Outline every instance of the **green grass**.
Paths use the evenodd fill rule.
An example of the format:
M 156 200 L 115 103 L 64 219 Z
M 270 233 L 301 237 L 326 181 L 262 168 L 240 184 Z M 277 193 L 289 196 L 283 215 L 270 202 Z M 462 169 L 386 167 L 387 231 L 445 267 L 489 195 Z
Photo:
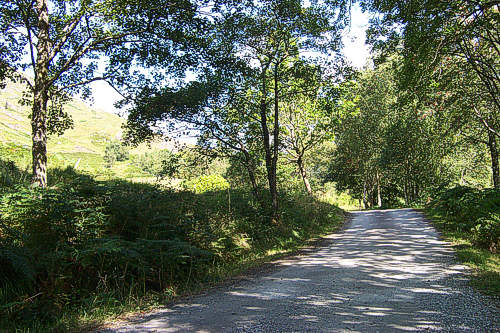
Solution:
M 68 129 L 62 137 L 50 136 L 48 144 L 48 151 L 54 153 L 73 153 L 77 152 L 94 153 L 103 153 L 106 140 L 115 139 L 120 137 L 124 120 L 116 115 L 108 112 L 94 110 L 78 99 L 74 99 L 65 106 L 65 111 L 71 115 L 75 125 L 73 129 Z M 1 142 L 5 144 L 12 143 L 29 150 L 31 143 L 31 129 L 29 116 L 30 112 L 29 106 L 19 104 L 19 101 L 25 88 L 22 84 L 9 82 L 4 90 L 0 90 L 0 136 Z
M 471 285 L 485 293 L 491 295 L 500 296 L 500 255 L 497 253 L 492 253 L 488 250 L 473 244 L 470 240 L 470 236 L 467 232 L 451 230 L 449 228 L 449 220 L 445 219 L 442 215 L 431 209 L 425 209 L 424 212 L 430 219 L 446 241 L 452 244 L 455 249 L 457 257 L 461 262 L 473 269 L 474 273 L 471 280 Z
M 335 184 L 330 182 L 331 183 L 326 183 L 322 189 L 319 194 L 320 200 L 331 204 L 336 205 L 343 209 L 347 211 L 354 211 L 360 209 L 358 201 L 351 197 L 348 193 L 344 192 L 340 192 L 335 189 Z
M 96 329 L 115 320 L 121 320 L 141 313 L 148 312 L 186 296 L 193 296 L 225 283 L 229 283 L 253 269 L 279 259 L 292 255 L 304 247 L 310 244 L 320 237 L 336 231 L 343 225 L 344 217 L 340 214 L 337 219 L 332 219 L 332 224 L 324 226 L 319 229 L 308 238 L 285 243 L 266 250 L 257 250 L 234 261 L 208 268 L 205 281 L 194 281 L 189 284 L 175 288 L 168 289 L 161 293 L 149 292 L 144 295 L 136 295 L 119 302 L 113 297 L 106 298 L 101 295 L 96 297 L 92 306 L 86 306 L 77 311 L 67 314 L 56 323 L 60 327 L 74 327 L 74 332 L 83 332 Z

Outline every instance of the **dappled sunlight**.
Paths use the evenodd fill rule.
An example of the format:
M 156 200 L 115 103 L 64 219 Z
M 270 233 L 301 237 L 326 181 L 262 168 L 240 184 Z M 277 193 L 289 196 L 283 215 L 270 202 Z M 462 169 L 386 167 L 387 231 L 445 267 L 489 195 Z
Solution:
M 216 290 L 205 296 L 193 299 L 194 303 L 186 302 L 158 312 L 134 323 L 137 329 L 122 331 L 127 332 L 159 331 L 163 332 L 186 331 L 209 332 L 267 332 L 274 331 L 327 332 L 444 330 L 461 331 L 474 329 L 469 318 L 462 316 L 461 308 L 454 305 L 468 303 L 477 317 L 481 317 L 484 311 L 488 312 L 487 316 L 498 315 L 498 309 L 479 306 L 481 301 L 477 296 L 471 297 L 453 286 L 457 283 L 465 285 L 464 267 L 455 263 L 451 247 L 439 240 L 437 233 L 424 221 L 419 213 L 411 210 L 389 210 L 384 211 L 356 212 L 350 226 L 344 233 L 327 236 L 335 242 L 329 246 L 292 258 L 277 261 L 274 273 L 233 286 L 230 290 Z

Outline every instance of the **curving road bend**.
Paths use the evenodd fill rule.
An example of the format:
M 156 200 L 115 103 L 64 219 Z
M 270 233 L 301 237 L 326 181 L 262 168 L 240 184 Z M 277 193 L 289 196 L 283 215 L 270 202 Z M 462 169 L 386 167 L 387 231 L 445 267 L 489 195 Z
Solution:
M 409 209 L 355 212 L 344 232 L 328 236 L 328 244 L 303 255 L 278 261 L 275 269 L 254 279 L 242 281 L 234 286 L 215 289 L 204 295 L 194 297 L 134 320 L 119 323 L 116 327 L 99 332 L 342 332 L 402 332 L 406 331 L 487 332 L 500 332 L 500 311 L 498 299 L 484 296 L 470 288 L 467 283 L 467 269 L 456 262 L 452 248 L 439 239 L 437 232 L 426 222 L 420 213 Z

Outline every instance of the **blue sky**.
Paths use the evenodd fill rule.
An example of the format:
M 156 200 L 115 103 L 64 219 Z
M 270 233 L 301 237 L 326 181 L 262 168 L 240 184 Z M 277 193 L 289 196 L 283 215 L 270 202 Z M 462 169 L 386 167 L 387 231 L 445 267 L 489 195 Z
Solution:
M 345 55 L 355 67 L 360 68 L 366 65 L 369 54 L 369 49 L 367 45 L 365 45 L 365 31 L 368 26 L 369 15 L 362 12 L 358 6 L 354 6 L 352 10 L 352 23 L 349 29 L 344 34 L 343 40 L 344 46 L 343 51 Z M 114 108 L 113 104 L 120 99 L 120 95 L 106 83 L 101 81 L 92 83 L 93 97 L 94 101 L 91 106 L 96 109 L 114 113 L 118 113 L 118 110 Z

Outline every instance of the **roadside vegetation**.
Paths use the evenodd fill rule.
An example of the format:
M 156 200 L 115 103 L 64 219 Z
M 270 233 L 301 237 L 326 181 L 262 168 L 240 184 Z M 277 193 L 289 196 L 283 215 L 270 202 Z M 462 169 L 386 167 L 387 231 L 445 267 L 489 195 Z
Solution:
M 441 232 L 445 239 L 454 245 L 456 250 L 458 259 L 473 269 L 475 273 L 473 277 L 472 284 L 487 293 L 500 296 L 500 190 L 492 189 L 480 190 L 468 187 L 457 187 L 441 191 L 437 194 L 435 199 L 428 204 L 425 210 L 427 216 L 431 218 L 434 224 Z
M 200 286 L 222 281 L 264 260 L 296 249 L 309 239 L 339 227 L 344 220 L 343 211 L 337 207 L 298 191 L 283 191 L 280 200 L 282 218 L 279 224 L 268 223 L 271 211 L 263 209 L 247 189 L 229 189 L 229 184 L 222 176 L 194 177 L 185 190 L 173 190 L 149 184 L 134 183 L 118 179 L 98 182 L 90 176 L 75 172 L 72 168 L 52 170 L 51 184 L 45 189 L 28 186 L 29 177 L 11 163 L 1 161 L 2 189 L 0 196 L 0 256 L 1 272 L 0 305 L 1 309 L 0 326 L 7 330 L 36 331 L 52 330 L 63 331 L 78 329 L 123 312 L 142 309 L 172 300 L 176 296 L 196 291 Z
M 158 0 L 154 1 L 118 0 L 0 1 L 0 309 L 0 328 L 19 331 L 72 330 L 114 314 L 158 304 L 221 280 L 274 255 L 291 251 L 312 237 L 340 226 L 344 209 L 362 209 L 427 206 L 438 227 L 459 245 L 459 256 L 479 271 L 475 283 L 493 293 L 498 293 L 499 205 L 500 171 L 498 149 L 500 134 L 500 82 L 499 7 L 495 1 L 346 0 L 334 1 L 269 0 L 247 1 Z M 366 34 L 373 53 L 365 68 L 354 69 L 341 51 L 344 32 L 351 22 L 353 4 L 374 15 Z M 117 104 L 125 118 L 89 109 L 78 99 L 91 100 L 93 81 L 105 81 L 123 97 Z

